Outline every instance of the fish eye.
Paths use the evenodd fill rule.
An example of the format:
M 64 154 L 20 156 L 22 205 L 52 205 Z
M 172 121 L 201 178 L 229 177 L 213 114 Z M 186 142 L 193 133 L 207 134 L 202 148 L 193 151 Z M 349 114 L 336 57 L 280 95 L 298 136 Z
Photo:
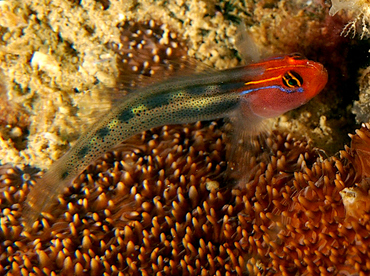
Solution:
M 302 60 L 306 59 L 302 54 L 298 53 L 293 53 L 287 56 L 289 56 L 289 57 L 295 60 Z
M 282 80 L 283 84 L 287 87 L 290 88 L 297 88 L 302 86 L 303 85 L 303 81 L 302 77 L 296 72 L 294 71 L 288 71 L 283 75 Z

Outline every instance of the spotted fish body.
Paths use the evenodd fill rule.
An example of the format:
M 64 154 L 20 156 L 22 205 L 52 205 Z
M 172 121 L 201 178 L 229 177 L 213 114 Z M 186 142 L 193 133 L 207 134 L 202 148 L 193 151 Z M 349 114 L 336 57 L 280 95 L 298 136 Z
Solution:
M 179 79 L 174 79 L 146 87 L 132 93 L 114 108 L 84 135 L 77 141 L 76 145 L 57 161 L 51 167 L 36 184 L 27 196 L 24 214 L 26 227 L 30 227 L 42 212 L 48 211 L 55 202 L 58 195 L 62 193 L 64 188 L 69 186 L 76 177 L 93 161 L 119 143 L 136 134 L 154 127 L 165 125 L 188 123 L 204 120 L 210 120 L 226 117 L 236 111 L 241 111 L 239 115 L 251 122 L 257 122 L 264 118 L 277 116 L 289 110 L 296 108 L 305 103 L 321 91 L 327 81 L 327 72 L 321 64 L 307 60 L 296 53 L 288 56 L 278 57 L 255 64 L 209 73 L 203 73 Z

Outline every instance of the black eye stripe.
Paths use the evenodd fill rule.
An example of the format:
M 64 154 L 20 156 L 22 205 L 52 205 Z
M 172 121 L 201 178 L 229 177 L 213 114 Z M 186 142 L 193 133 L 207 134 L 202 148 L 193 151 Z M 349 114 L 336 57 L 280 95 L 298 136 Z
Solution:
M 290 88 L 294 88 L 301 87 L 303 84 L 303 80 L 302 78 L 297 72 L 293 71 L 288 71 L 283 75 L 282 80 L 283 84 L 287 87 Z

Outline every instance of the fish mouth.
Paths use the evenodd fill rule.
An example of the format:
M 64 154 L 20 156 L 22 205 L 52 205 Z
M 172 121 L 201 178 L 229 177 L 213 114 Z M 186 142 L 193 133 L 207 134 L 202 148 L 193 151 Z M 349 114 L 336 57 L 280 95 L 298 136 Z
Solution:
M 318 91 L 321 91 L 326 85 L 328 81 L 328 73 L 325 67 L 321 64 L 319 64 L 320 70 L 321 70 L 321 74 L 318 77 L 318 79 L 321 79 L 320 84 L 321 82 L 321 86 L 318 87 Z
M 326 85 L 328 81 L 328 73 L 326 69 L 321 63 L 310 61 L 309 64 L 312 69 L 313 70 L 314 70 L 313 74 L 314 74 L 312 82 L 310 85 L 311 85 L 316 88 L 313 89 L 313 96 L 319 93 Z

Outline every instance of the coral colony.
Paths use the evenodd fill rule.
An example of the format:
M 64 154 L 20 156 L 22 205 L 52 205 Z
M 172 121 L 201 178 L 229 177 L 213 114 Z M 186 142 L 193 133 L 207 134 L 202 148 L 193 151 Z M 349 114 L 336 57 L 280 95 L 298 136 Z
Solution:
M 366 274 L 370 271 L 367 239 L 370 222 L 368 201 L 367 162 L 370 152 L 370 125 L 364 126 L 352 136 L 352 146 L 341 152 L 341 157 L 321 158 L 316 150 L 288 135 L 274 133 L 260 146 L 265 148 L 256 159 L 251 161 L 252 180 L 236 188 L 226 186 L 225 135 L 215 123 L 157 128 L 128 140 L 126 145 L 106 155 L 88 168 L 59 200 L 59 205 L 42 219 L 37 231 L 22 232 L 22 216 L 20 207 L 30 184 L 38 177 L 33 171 L 5 166 L 1 168 L 0 201 L 2 207 L 0 261 L 0 273 L 40 275 L 72 275 L 175 275 L 305 275 Z M 261 162 L 261 157 L 269 162 Z

